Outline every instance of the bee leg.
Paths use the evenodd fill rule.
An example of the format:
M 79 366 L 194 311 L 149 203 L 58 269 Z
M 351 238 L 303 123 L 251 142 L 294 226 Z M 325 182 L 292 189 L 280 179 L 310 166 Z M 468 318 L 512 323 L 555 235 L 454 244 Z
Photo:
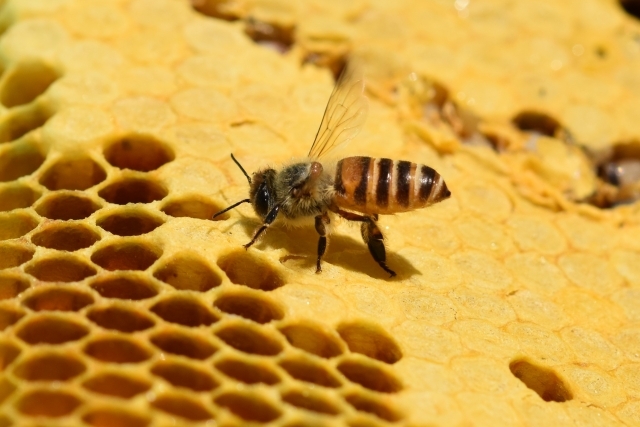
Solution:
M 319 236 L 317 255 L 317 266 L 316 273 L 318 274 L 322 271 L 321 266 L 321 260 L 325 252 L 327 244 L 326 229 L 326 225 L 330 224 L 330 220 L 326 212 L 322 214 L 315 217 L 315 227 L 320 237 Z
M 254 244 L 262 233 L 268 228 L 271 223 L 273 223 L 276 218 L 279 211 L 280 205 L 275 205 L 268 213 L 264 221 L 262 226 L 255 232 L 253 237 L 251 241 L 243 246 L 247 249 Z
M 386 253 L 383 240 L 384 240 L 383 236 L 373 218 L 368 218 L 361 224 L 361 233 L 364 241 L 368 246 L 370 252 L 375 261 L 379 264 L 381 268 L 390 274 L 390 278 L 396 276 L 396 273 L 386 265 Z M 376 214 L 375 218 L 377 218 Z

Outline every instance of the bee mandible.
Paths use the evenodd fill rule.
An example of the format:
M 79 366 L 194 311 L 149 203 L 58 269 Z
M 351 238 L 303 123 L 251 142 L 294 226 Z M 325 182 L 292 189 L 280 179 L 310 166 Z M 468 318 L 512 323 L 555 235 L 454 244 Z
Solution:
M 230 156 L 244 174 L 250 185 L 249 198 L 240 201 L 215 214 L 214 218 L 244 203 L 250 203 L 263 224 L 254 232 L 252 240 L 243 246 L 248 250 L 274 222 L 296 225 L 313 223 L 319 236 L 317 251 L 316 274 L 321 272 L 321 261 L 327 247 L 327 240 L 332 219 L 337 215 L 347 220 L 361 222 L 361 235 L 375 261 L 392 277 L 397 274 L 386 265 L 386 254 L 383 235 L 378 225 L 378 216 L 403 212 L 425 207 L 449 198 L 451 194 L 441 176 L 433 169 L 428 166 L 407 161 L 359 156 L 344 158 L 336 162 L 321 161 L 332 149 L 353 139 L 359 132 L 364 123 L 368 110 L 368 100 L 364 94 L 364 80 L 361 69 L 351 63 L 345 68 L 337 82 L 328 102 L 320 125 L 306 161 L 291 164 L 279 170 L 268 168 L 259 170 L 250 177 L 233 155 Z

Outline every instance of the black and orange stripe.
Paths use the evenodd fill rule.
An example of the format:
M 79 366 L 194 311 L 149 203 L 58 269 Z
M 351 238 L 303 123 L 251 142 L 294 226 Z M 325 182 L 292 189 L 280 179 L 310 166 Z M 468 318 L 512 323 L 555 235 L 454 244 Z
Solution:
M 391 159 L 363 157 L 359 156 L 346 158 L 338 162 L 335 178 L 334 189 L 336 193 L 335 202 L 338 207 L 371 214 L 375 213 L 388 214 L 407 211 L 424 207 L 443 200 L 450 196 L 450 192 L 441 176 L 433 169 L 427 166 L 406 161 L 395 161 Z

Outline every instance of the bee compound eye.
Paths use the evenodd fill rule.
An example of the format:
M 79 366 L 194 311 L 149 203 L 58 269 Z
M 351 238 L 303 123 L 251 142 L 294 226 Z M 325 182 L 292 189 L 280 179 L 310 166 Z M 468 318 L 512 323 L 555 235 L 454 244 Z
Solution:
M 260 184 L 260 185 L 256 194 L 254 205 L 255 210 L 258 215 L 263 218 L 268 214 L 271 198 L 267 184 L 264 182 Z

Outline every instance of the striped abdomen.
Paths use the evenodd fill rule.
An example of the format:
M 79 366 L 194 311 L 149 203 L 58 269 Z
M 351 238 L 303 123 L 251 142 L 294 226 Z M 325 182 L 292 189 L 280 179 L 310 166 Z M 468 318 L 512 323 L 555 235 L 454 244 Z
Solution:
M 371 213 L 388 214 L 407 211 L 424 207 L 448 198 L 451 194 L 441 176 L 433 169 L 427 166 L 406 161 L 399 161 L 383 158 L 357 157 L 349 157 L 339 161 L 337 166 L 334 187 L 336 193 L 335 202 L 339 207 L 365 213 Z

